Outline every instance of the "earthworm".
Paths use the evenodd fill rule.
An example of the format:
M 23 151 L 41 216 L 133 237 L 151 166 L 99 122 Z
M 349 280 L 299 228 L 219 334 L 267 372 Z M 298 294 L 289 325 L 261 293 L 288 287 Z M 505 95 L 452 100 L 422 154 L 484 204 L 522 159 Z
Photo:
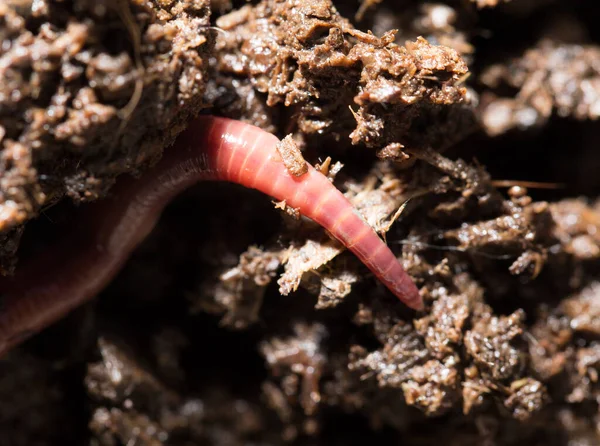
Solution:
M 56 245 L 45 250 L 0 284 L 0 354 L 52 324 L 83 303 L 95 297 L 119 271 L 132 252 L 153 229 L 166 205 L 181 192 L 201 180 L 227 181 L 256 189 L 290 206 L 322 226 L 358 257 L 398 298 L 411 308 L 422 309 L 423 304 L 417 288 L 396 257 L 348 200 L 324 175 L 310 165 L 304 174 L 296 176 L 288 171 L 277 149 L 279 138 L 259 128 L 234 120 L 210 116 L 199 116 L 178 137 L 173 147 L 166 150 L 161 160 L 138 179 L 128 178 L 120 179 L 110 196 L 88 206 L 76 221 L 75 229 Z

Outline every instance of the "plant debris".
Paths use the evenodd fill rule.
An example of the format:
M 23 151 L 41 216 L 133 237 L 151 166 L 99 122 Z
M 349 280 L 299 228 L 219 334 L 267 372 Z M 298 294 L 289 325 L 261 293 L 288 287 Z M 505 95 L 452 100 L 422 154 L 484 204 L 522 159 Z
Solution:
M 287 135 L 277 146 L 277 149 L 288 171 L 295 176 L 301 176 L 307 172 L 308 168 L 300 150 L 294 142 L 291 135 Z

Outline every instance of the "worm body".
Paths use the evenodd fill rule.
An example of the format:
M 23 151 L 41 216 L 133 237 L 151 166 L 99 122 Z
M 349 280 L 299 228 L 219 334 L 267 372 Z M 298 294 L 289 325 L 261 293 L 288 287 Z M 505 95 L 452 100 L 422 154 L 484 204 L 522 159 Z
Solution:
M 128 178 L 118 183 L 110 197 L 89 206 L 66 241 L 46 250 L 18 271 L 15 277 L 0 282 L 0 354 L 63 317 L 70 311 L 97 295 L 118 272 L 133 251 L 152 230 L 166 205 L 182 191 L 201 180 L 228 181 L 258 190 L 286 203 L 325 228 L 351 251 L 405 304 L 416 309 L 422 309 L 422 301 L 417 289 L 394 255 L 339 190 L 322 174 L 310 166 L 304 175 L 294 176 L 288 172 L 276 148 L 279 141 L 275 136 L 256 127 L 230 119 L 203 116 L 196 119 L 178 138 L 174 146 L 166 150 L 160 162 L 137 180 Z

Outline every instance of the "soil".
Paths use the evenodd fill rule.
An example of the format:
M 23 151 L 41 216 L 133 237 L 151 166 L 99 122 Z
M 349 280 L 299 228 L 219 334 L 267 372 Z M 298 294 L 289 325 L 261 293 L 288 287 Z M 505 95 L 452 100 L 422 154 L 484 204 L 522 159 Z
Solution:
M 118 175 L 138 175 L 159 159 L 192 116 L 207 112 L 236 118 L 264 128 L 282 138 L 279 149 L 291 170 L 301 174 L 309 162 L 331 178 L 396 252 L 424 295 L 426 311 L 416 314 L 402 305 L 354 258 L 318 226 L 301 218 L 296 211 L 254 192 L 229 184 L 198 184 L 172 202 L 153 232 L 102 294 L 0 361 L 0 445 L 111 445 L 358 445 L 367 441 L 412 445 L 600 445 L 600 160 L 595 144 L 600 136 L 600 35 L 596 26 L 600 10 L 593 2 L 541 0 L 478 0 L 431 3 L 385 0 L 264 0 L 260 1 L 156 0 L 45 1 L 11 0 L 0 5 L 0 273 L 8 275 L 52 240 L 85 203 L 107 196 Z

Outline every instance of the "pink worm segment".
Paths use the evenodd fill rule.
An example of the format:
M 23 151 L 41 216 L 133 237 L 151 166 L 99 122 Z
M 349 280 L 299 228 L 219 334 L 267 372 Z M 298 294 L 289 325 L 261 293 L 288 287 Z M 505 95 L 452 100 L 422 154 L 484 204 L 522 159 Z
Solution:
M 200 180 L 228 181 L 258 190 L 286 203 L 324 227 L 350 250 L 402 301 L 411 308 L 422 309 L 423 305 L 418 289 L 389 249 L 344 196 L 325 176 L 310 166 L 306 174 L 296 177 L 288 172 L 276 148 L 279 141 L 275 136 L 256 127 L 231 119 L 203 116 L 196 119 L 178 138 L 174 147 L 166 151 L 160 162 L 138 180 L 128 178 L 118 184 L 111 197 L 91 205 L 67 240 L 45 251 L 22 269 L 14 277 L 0 282 L 0 354 L 47 327 L 99 293 L 118 272 L 134 250 L 152 230 L 165 206 L 182 191 Z

